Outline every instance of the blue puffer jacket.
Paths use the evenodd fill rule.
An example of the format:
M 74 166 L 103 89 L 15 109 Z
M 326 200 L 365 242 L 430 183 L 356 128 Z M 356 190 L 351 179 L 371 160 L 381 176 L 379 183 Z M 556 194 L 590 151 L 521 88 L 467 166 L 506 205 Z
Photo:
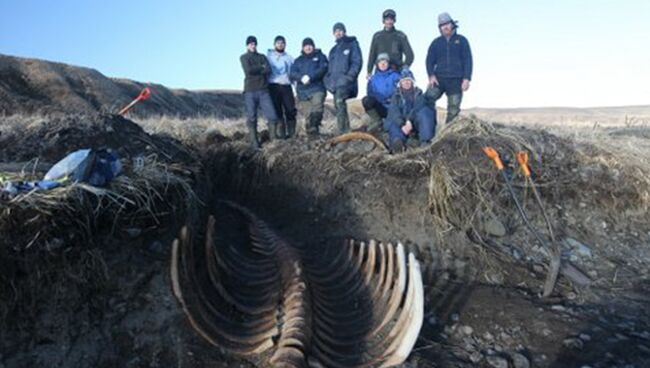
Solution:
M 362 67 L 362 54 L 356 37 L 352 37 L 344 36 L 336 41 L 336 45 L 331 50 L 329 54 L 329 65 L 327 74 L 325 78 L 325 84 L 328 90 L 333 94 L 339 91 L 343 92 L 344 97 L 349 98 L 355 98 L 358 94 L 358 81 L 357 79 Z
M 302 53 L 294 62 L 291 68 L 290 77 L 291 81 L 296 83 L 296 88 L 298 97 L 301 101 L 310 98 L 314 93 L 326 91 L 323 79 L 328 69 L 328 58 L 322 53 L 320 49 L 317 49 L 309 55 Z M 310 78 L 310 83 L 306 85 L 302 84 L 301 79 L 304 75 L 308 75 Z
M 470 46 L 468 40 L 463 36 L 455 33 L 448 41 L 444 36 L 437 37 L 429 47 L 426 61 L 427 71 L 429 76 L 435 75 L 436 77 L 447 78 L 459 78 L 471 80 L 473 65 L 473 61 Z
M 377 70 L 368 82 L 367 89 L 367 95 L 375 98 L 387 108 L 389 107 L 393 95 L 397 87 L 397 84 L 400 79 L 400 73 L 397 72 L 389 68 L 385 71 Z
M 391 100 L 391 101 L 386 120 L 387 123 L 396 123 L 399 125 L 403 125 L 408 120 L 412 121 L 419 110 L 427 106 L 426 102 L 426 98 L 421 89 L 414 87 L 408 91 L 404 91 L 400 88 L 397 88 Z

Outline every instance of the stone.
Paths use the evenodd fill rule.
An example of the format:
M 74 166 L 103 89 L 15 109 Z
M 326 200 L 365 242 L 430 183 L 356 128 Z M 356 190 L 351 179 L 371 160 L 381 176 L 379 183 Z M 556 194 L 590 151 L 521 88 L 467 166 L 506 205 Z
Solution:
M 574 255 L 584 258 L 592 258 L 592 253 L 591 248 L 575 239 L 571 238 L 565 238 L 564 242 Z
M 428 319 L 428 323 L 433 326 L 436 326 L 438 322 L 436 317 L 434 316 L 433 316 Z
M 582 333 L 582 334 L 579 335 L 579 338 L 584 341 L 589 341 L 591 340 L 591 336 L 587 334 Z
M 584 344 L 582 340 L 578 338 L 568 338 L 563 340 L 563 346 L 567 348 L 578 350 L 582 350 L 584 346 Z
M 504 358 L 500 356 L 488 356 L 486 359 L 488 363 L 491 367 L 498 368 L 508 368 L 508 361 Z
M 469 336 L 473 334 L 473 328 L 469 326 L 462 326 L 461 328 L 461 332 L 465 335 Z
M 513 363 L 514 368 L 530 368 L 531 365 L 529 359 L 522 354 L 520 353 L 513 353 L 511 356 Z
M 484 222 L 483 223 L 483 227 L 485 232 L 490 235 L 497 237 L 503 237 L 507 234 L 506 229 L 504 225 L 498 220 L 494 218 L 491 218 Z

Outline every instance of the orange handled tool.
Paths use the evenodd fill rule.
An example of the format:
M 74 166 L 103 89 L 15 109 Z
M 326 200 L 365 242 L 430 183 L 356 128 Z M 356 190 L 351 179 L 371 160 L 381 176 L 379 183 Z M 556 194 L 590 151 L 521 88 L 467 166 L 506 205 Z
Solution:
M 517 153 L 517 159 L 523 173 L 525 177 L 530 178 L 531 174 L 530 169 L 528 165 L 528 161 L 529 157 L 528 158 L 528 153 L 524 151 L 521 151 Z
M 484 153 L 492 160 L 493 160 L 498 170 L 503 170 L 504 168 L 503 162 L 501 160 L 499 154 L 494 148 L 487 146 L 483 148 Z
M 123 115 L 127 113 L 136 103 L 140 101 L 147 100 L 151 95 L 151 91 L 149 87 L 145 87 L 141 92 L 136 98 L 127 105 L 117 114 L 122 115 Z

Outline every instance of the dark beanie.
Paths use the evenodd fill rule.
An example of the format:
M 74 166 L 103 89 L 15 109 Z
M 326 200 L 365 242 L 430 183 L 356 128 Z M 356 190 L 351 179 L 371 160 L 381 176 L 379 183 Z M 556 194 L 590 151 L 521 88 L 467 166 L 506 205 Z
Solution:
M 312 38 L 307 37 L 302 41 L 302 45 L 303 47 L 307 45 L 311 45 L 312 47 L 316 47 L 315 46 L 314 42 Z
M 333 27 L 333 32 L 334 32 L 339 29 L 343 31 L 343 32 L 347 32 L 344 24 L 340 22 L 337 22 Z
M 275 43 L 279 42 L 277 41 L 281 41 L 285 43 L 286 43 L 286 40 L 284 36 L 280 35 L 279 35 L 275 37 L 274 42 Z
M 246 40 L 246 45 L 251 44 L 249 43 L 253 43 L 257 44 L 257 39 L 256 37 L 251 35 L 252 36 L 248 36 Z
M 394 20 L 396 20 L 396 13 L 395 11 L 391 9 L 388 9 L 384 11 L 382 15 L 382 20 L 387 19 L 385 18 L 390 18 Z

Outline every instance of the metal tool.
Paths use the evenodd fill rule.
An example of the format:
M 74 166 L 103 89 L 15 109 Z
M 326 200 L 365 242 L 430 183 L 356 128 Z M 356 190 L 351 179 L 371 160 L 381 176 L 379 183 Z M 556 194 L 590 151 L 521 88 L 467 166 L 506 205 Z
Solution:
M 145 87 L 141 92 L 136 98 L 123 108 L 122 108 L 118 114 L 119 115 L 123 115 L 127 113 L 134 105 L 140 101 L 143 101 L 149 99 L 151 95 L 151 91 L 149 87 Z

